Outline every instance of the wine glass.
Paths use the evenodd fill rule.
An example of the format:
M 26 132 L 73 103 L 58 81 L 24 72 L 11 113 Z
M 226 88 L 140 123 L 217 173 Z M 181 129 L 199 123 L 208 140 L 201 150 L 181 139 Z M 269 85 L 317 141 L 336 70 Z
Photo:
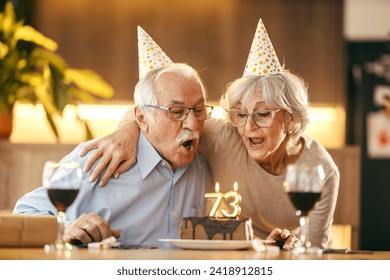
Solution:
M 299 254 L 303 253 L 308 254 L 322 254 L 322 250 L 318 247 L 312 246 L 309 237 L 309 212 L 314 208 L 315 204 L 321 197 L 321 191 L 324 184 L 325 174 L 323 167 L 320 165 L 295 164 L 288 166 L 284 183 L 283 182 L 284 188 L 296 210 L 296 215 L 299 216 L 300 230 L 299 238 L 301 243 L 301 246 L 294 249 L 293 254 Z
M 72 245 L 63 241 L 64 224 L 66 220 L 66 210 L 75 200 L 78 194 L 82 177 L 82 171 L 79 162 L 64 162 L 46 161 L 44 167 L 42 176 L 43 186 L 47 188 L 48 196 L 51 202 L 56 208 L 58 211 L 57 216 L 58 228 L 57 237 L 54 243 L 45 246 L 45 251 L 67 251 L 72 250 Z

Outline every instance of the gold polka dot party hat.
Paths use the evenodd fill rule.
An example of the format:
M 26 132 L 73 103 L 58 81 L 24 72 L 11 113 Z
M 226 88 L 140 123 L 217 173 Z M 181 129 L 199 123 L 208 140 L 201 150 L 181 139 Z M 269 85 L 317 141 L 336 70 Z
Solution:
M 245 68 L 243 76 L 248 76 L 252 75 L 265 76 L 281 73 L 282 68 L 280 64 L 275 51 L 272 44 L 261 18 L 260 18 L 253 40 L 247 62 Z
M 173 64 L 173 62 L 148 34 L 138 25 L 137 31 L 138 29 L 138 49 L 139 71 L 139 79 L 142 79 L 146 73 L 152 70 L 169 64 Z

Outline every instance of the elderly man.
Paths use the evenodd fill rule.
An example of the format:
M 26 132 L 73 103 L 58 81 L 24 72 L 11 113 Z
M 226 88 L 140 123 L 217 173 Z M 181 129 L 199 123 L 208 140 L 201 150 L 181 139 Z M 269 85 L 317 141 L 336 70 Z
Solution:
M 137 149 L 137 163 L 117 180 L 109 180 L 110 188 L 100 188 L 96 182 L 90 182 L 90 172 L 84 173 L 82 185 L 75 201 L 67 210 L 67 224 L 64 234 L 64 240 L 73 243 L 88 243 L 105 239 L 119 229 L 120 235 L 118 241 L 125 245 L 138 245 L 161 246 L 158 238 L 179 239 L 181 217 L 203 215 L 204 190 L 207 185 L 211 185 L 211 175 L 206 160 L 196 151 L 205 120 L 211 116 L 212 107 L 205 104 L 206 92 L 198 73 L 188 65 L 173 63 L 150 37 L 140 28 L 138 28 L 140 79 L 134 90 L 135 116 L 141 132 L 139 138 Z M 48 198 L 46 189 L 41 187 L 25 195 L 17 201 L 14 212 L 29 214 L 53 214 L 57 211 Z M 79 153 L 88 142 L 81 144 L 62 161 L 79 161 L 83 167 L 89 156 L 79 159 Z M 156 54 L 155 61 L 148 60 Z

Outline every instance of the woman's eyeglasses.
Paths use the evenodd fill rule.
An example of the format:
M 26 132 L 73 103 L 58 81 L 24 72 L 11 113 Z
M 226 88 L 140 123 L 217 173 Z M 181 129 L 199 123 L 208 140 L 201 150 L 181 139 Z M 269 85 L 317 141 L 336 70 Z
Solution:
M 262 110 L 254 111 L 251 113 L 246 112 L 238 109 L 228 109 L 227 111 L 231 124 L 236 127 L 242 127 L 246 125 L 247 120 L 250 115 L 258 127 L 269 127 L 272 125 L 275 115 L 281 109 L 273 110 Z

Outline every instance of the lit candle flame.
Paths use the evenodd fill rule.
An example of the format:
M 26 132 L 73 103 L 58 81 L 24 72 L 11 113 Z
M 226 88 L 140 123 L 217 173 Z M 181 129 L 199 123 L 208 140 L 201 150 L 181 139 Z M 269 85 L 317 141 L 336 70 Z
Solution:
M 238 185 L 236 181 L 234 184 L 234 185 L 233 189 L 234 187 L 234 192 L 237 192 L 238 189 Z
M 220 186 L 218 182 L 217 182 L 215 186 L 215 192 L 218 193 L 219 193 L 220 190 Z

